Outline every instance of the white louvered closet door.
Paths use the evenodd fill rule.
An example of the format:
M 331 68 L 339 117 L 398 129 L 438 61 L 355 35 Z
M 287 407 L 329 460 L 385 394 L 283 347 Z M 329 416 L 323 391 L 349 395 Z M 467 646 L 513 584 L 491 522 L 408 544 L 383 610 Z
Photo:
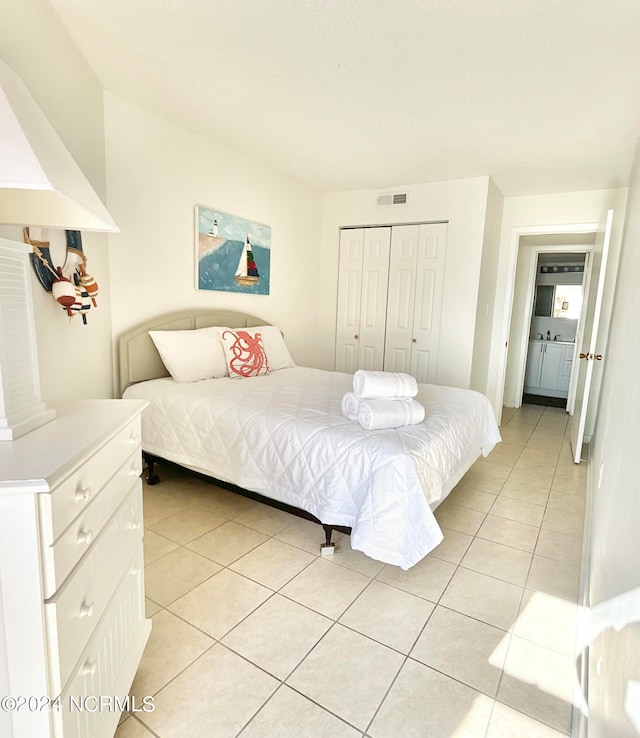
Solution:
M 391 231 L 390 227 L 376 228 L 342 229 L 340 241 L 339 286 L 336 338 L 336 370 L 351 373 L 359 369 L 382 369 L 384 358 L 386 303 Z
M 384 370 L 405 372 L 415 376 L 419 383 L 436 383 L 444 282 L 447 224 L 442 223 L 394 226 L 392 230 L 387 311 Z

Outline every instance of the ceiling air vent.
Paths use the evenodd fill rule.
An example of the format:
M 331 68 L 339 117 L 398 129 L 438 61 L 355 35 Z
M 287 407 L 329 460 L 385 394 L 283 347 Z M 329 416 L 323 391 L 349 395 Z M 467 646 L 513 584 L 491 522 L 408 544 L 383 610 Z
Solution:
M 377 201 L 378 206 L 403 205 L 407 203 L 407 193 L 397 193 L 393 194 L 386 194 L 378 196 Z

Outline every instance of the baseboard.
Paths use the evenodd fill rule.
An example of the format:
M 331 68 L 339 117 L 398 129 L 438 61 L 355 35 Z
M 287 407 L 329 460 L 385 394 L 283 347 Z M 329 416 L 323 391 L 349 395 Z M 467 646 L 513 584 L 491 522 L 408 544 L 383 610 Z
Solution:
M 525 392 L 522 397 L 522 404 L 531 404 L 566 409 L 567 403 L 567 397 L 557 397 L 549 395 L 542 395 Z
M 587 450 L 586 458 L 587 470 L 585 514 L 584 518 L 580 570 L 580 577 L 578 601 L 578 617 L 576 639 L 576 666 L 578 683 L 575 691 L 573 708 L 572 731 L 571 738 L 587 738 L 588 732 L 589 667 L 589 650 L 591 633 L 590 624 L 590 598 L 589 593 L 590 571 L 590 539 L 594 494 L 593 488 L 594 476 L 590 461 L 591 455 Z

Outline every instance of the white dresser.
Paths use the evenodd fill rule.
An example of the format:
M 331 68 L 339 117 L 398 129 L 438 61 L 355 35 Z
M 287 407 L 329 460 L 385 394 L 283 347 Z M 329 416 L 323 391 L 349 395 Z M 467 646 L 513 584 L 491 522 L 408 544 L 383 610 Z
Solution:
M 112 738 L 152 626 L 144 613 L 143 545 L 140 415 L 146 403 L 133 400 L 98 400 L 82 402 L 56 419 L 14 441 L 0 443 L 0 735 L 9 738 Z

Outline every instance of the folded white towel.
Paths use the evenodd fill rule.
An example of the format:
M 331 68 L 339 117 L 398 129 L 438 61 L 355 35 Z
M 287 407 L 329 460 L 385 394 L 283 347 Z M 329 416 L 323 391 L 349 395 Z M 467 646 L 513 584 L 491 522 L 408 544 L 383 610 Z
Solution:
M 425 416 L 425 409 L 418 401 L 411 399 L 392 399 L 384 398 L 365 400 L 361 401 L 358 417 L 358 421 L 363 428 L 370 430 L 393 428 L 421 423 Z
M 344 415 L 349 419 L 353 421 L 357 421 L 361 402 L 356 397 L 354 393 L 348 392 L 343 396 L 341 406 L 343 415 Z
M 353 382 L 354 393 L 358 399 L 392 398 L 414 398 L 418 392 L 417 380 L 409 374 L 380 371 L 373 371 L 357 370 L 354 375 Z

